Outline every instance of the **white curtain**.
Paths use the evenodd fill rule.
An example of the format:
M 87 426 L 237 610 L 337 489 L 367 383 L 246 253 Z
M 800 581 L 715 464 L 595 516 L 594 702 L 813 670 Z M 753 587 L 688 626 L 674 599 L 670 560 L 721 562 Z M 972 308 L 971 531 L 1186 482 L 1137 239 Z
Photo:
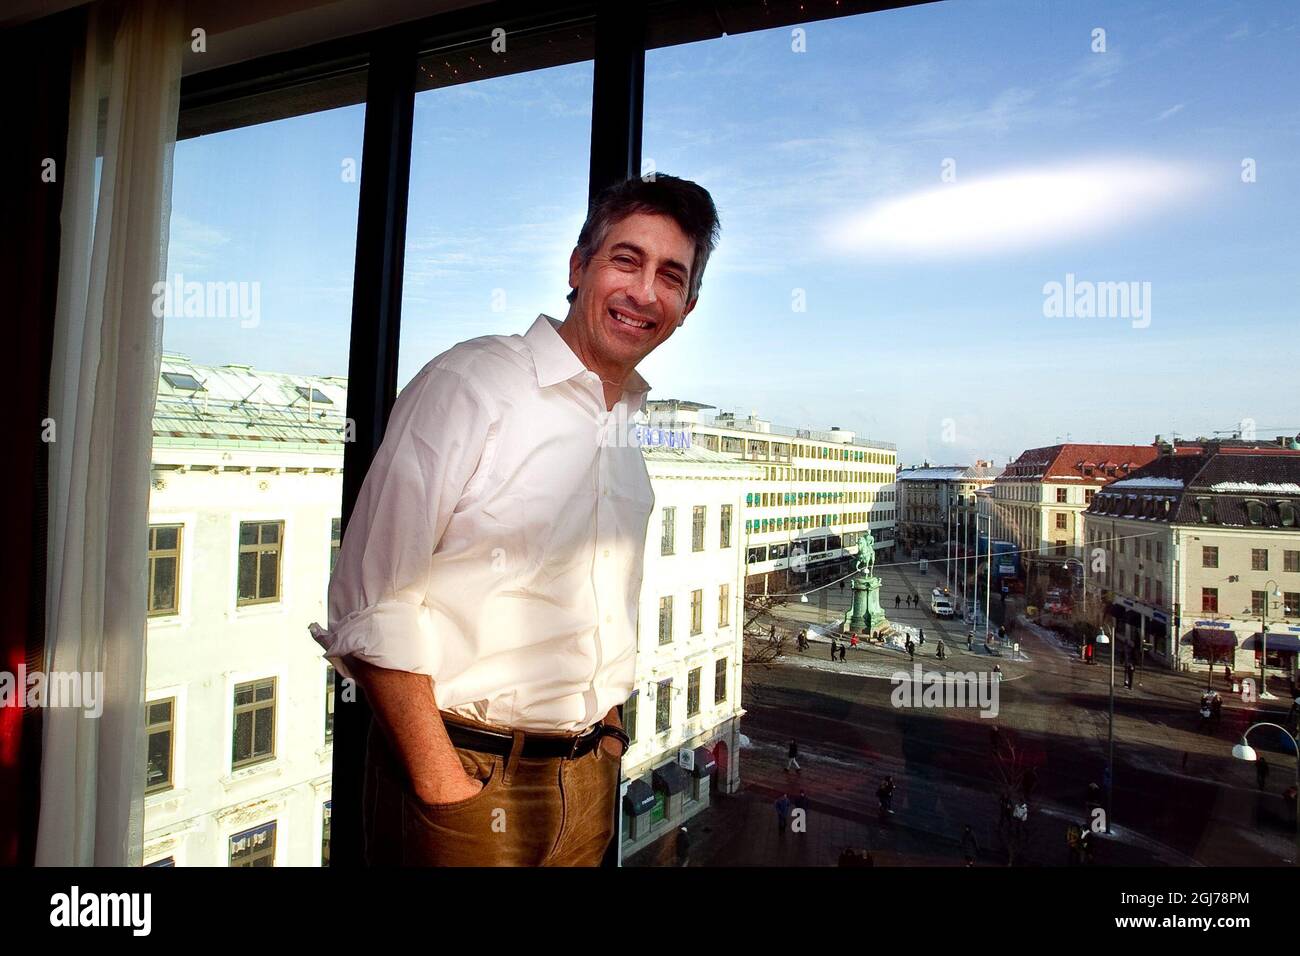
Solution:
M 153 410 L 160 364 L 162 319 L 153 315 L 153 286 L 164 278 L 181 63 L 186 38 L 180 4 L 163 0 L 98 3 L 90 10 L 84 47 L 74 66 L 61 224 L 62 231 L 50 407 L 55 430 L 50 459 L 46 667 L 50 673 L 103 672 L 104 708 L 97 719 L 76 708 L 45 708 L 42 785 L 36 862 L 40 865 L 140 865 L 143 845 L 144 729 L 147 525 Z

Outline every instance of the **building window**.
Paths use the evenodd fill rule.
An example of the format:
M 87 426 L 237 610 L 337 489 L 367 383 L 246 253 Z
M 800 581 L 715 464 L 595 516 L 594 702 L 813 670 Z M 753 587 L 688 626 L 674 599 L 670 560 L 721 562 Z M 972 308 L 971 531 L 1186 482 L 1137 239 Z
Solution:
M 630 743 L 635 743 L 637 739 L 637 727 L 639 690 L 634 690 L 626 702 L 623 709 L 623 719 L 624 729 L 628 736 Z
M 1055 490 L 1056 498 L 1056 503 L 1068 503 L 1068 489 L 1063 488 L 1059 488 Z
M 692 550 L 696 552 L 704 550 L 704 538 L 706 518 L 706 506 L 694 506 L 692 510 Z
M 1058 513 L 1055 517 L 1055 525 L 1057 529 L 1062 530 L 1067 529 L 1067 515 L 1063 513 Z
M 335 568 L 341 548 L 341 518 L 335 518 L 331 519 L 331 540 L 330 563 L 330 570 L 332 575 Z
M 234 694 L 235 707 L 232 752 L 232 769 L 274 758 L 276 678 L 268 678 L 237 685 Z
M 672 678 L 658 682 L 656 694 L 656 733 L 664 733 L 669 730 L 671 717 Z
M 1217 546 L 1203 546 L 1202 551 L 1203 568 L 1219 568 L 1219 550 Z
M 1218 589 L 1202 587 L 1202 605 L 1201 609 L 1203 613 L 1218 613 Z
M 1252 615 L 1257 616 L 1261 616 L 1265 614 L 1267 609 L 1267 592 L 1263 590 L 1251 590 L 1251 599 Z
M 229 842 L 229 867 L 272 867 L 274 863 L 276 835 L 276 822 L 272 822 L 231 836 Z
M 1284 572 L 1300 572 L 1300 550 L 1286 550 L 1284 553 Z
M 1157 606 L 1163 606 L 1163 584 L 1162 580 L 1156 580 L 1155 585 L 1155 602 Z
M 284 521 L 266 522 L 240 522 L 240 531 L 237 605 L 245 605 L 278 601 L 280 596 L 280 573 L 281 545 Z
M 719 592 L 718 627 L 721 628 L 729 626 L 730 597 L 729 594 L 729 584 L 721 584 Z
M 325 730 L 324 739 L 326 743 L 332 742 L 334 726 L 335 700 L 335 668 L 327 661 L 325 679 L 325 693 L 324 724 Z
M 329 867 L 332 806 L 332 801 L 326 801 L 323 805 L 321 856 L 321 863 L 322 867 Z
M 1252 570 L 1257 571 L 1268 571 L 1268 549 L 1251 549 Z
M 675 507 L 665 507 L 662 511 L 662 522 L 661 555 L 667 556 L 674 554 L 675 536 Z
M 659 644 L 664 645 L 672 642 L 672 609 L 673 599 L 671 595 L 667 597 L 661 597 L 659 604 Z
M 696 667 L 688 671 L 687 706 L 687 718 L 698 715 L 700 708 L 700 685 L 702 668 Z
M 148 591 L 149 599 L 148 616 L 172 615 L 178 613 L 178 590 L 180 553 L 182 525 L 152 525 L 149 529 L 148 552 Z
M 721 505 L 720 544 L 721 548 L 731 548 L 732 504 Z
M 172 788 L 174 784 L 172 776 L 175 728 L 174 720 L 175 698 L 149 702 L 147 706 L 147 749 L 146 794 L 163 791 Z
M 1157 564 L 1163 564 L 1164 560 L 1163 542 L 1156 542 L 1155 547 L 1155 559 Z
M 1283 601 L 1282 616 L 1288 618 L 1300 616 L 1300 592 L 1284 592 Z
M 1143 599 L 1148 602 L 1150 602 L 1152 596 L 1151 591 L 1152 578 L 1148 577 L 1144 577 L 1142 580 L 1143 586 Z
M 715 660 L 714 701 L 715 705 L 725 702 L 727 695 L 727 658 L 723 658 Z
M 699 635 L 702 631 L 703 589 L 692 590 L 691 601 L 691 626 L 690 635 Z
M 1085 489 L 1084 493 L 1085 501 L 1085 506 L 1091 504 L 1094 498 L 1096 493 L 1095 489 Z
M 1062 557 L 1066 556 L 1066 541 L 1062 539 L 1057 539 L 1055 543 L 1055 556 Z

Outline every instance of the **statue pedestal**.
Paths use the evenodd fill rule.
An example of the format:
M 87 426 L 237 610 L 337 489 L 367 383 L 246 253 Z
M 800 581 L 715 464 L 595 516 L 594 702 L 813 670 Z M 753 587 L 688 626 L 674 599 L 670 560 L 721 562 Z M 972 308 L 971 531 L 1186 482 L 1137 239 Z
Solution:
M 872 633 L 886 626 L 887 620 L 879 600 L 879 594 L 882 582 L 880 578 L 873 576 L 863 577 L 854 577 L 850 582 L 853 592 L 853 601 L 852 608 L 847 617 L 847 623 L 850 630 L 858 632 Z

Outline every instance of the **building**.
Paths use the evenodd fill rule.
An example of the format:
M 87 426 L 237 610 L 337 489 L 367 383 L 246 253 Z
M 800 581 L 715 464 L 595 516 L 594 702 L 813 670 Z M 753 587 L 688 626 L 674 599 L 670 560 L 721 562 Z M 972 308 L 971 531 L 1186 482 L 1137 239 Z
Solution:
M 1098 489 L 1115 480 L 1125 478 L 1157 456 L 1155 446 L 1128 445 L 1076 444 L 1070 443 L 1025 450 L 991 484 L 988 499 L 993 538 L 1012 542 L 1021 555 L 1031 591 L 1042 586 L 1042 578 L 1070 580 L 1062 568 L 1068 558 L 1081 559 L 1083 545 L 1082 516 Z
M 148 778 L 145 811 L 145 862 L 154 865 L 314 866 L 329 861 L 334 671 L 305 635 L 308 622 L 325 620 L 329 578 L 339 547 L 346 379 L 285 375 L 240 365 L 206 366 L 169 353 L 162 364 L 156 408 L 148 563 L 150 606 L 147 653 Z M 737 788 L 745 574 L 744 495 L 764 478 L 763 465 L 691 443 L 690 434 L 638 429 L 657 504 L 648 529 L 639 620 L 636 686 L 623 715 L 632 743 L 623 763 L 622 850 L 632 853 L 707 806 L 711 790 Z
M 989 486 L 1003 471 L 982 459 L 972 466 L 933 466 L 928 464 L 900 470 L 896 478 L 898 515 L 897 534 L 899 547 L 904 555 L 912 557 L 938 557 L 943 553 L 950 534 L 957 540 L 963 540 L 962 529 L 969 522 L 973 528 L 977 492 Z
M 677 399 L 646 402 L 651 426 L 690 433 L 693 443 L 736 460 L 755 463 L 761 471 L 745 490 L 740 517 L 745 549 L 745 593 L 757 595 L 787 594 L 830 580 L 851 571 L 858 533 L 871 529 L 878 558 L 889 559 L 893 555 L 896 508 L 894 484 L 897 465 L 895 444 L 857 437 L 853 432 L 835 427 L 825 430 L 779 426 L 753 415 L 740 419 L 734 413 L 705 414 L 712 406 Z
M 1095 496 L 1083 518 L 1089 551 L 1089 584 L 1105 594 L 1120 642 L 1145 647 L 1157 662 L 1186 669 L 1198 664 L 1229 663 L 1236 671 L 1257 671 L 1262 653 L 1261 624 L 1268 623 L 1268 673 L 1295 677 L 1300 631 L 1300 446 L 1286 439 L 1274 444 L 1233 441 L 1158 445 L 1160 457 L 1126 477 L 1109 484 Z
M 689 433 L 657 430 L 643 432 L 643 449 L 655 496 L 655 509 L 649 521 L 639 613 L 636 688 L 624 708 L 624 724 L 633 742 L 623 760 L 621 815 L 622 854 L 628 855 L 649 844 L 708 806 L 711 789 L 733 792 L 739 785 L 739 735 L 743 632 L 744 541 L 739 524 L 746 487 L 762 477 L 762 466 L 691 443 Z
M 148 763 L 144 820 L 146 864 L 204 866 L 314 866 L 328 859 L 333 725 L 332 669 L 305 635 L 308 622 L 324 619 L 328 583 L 339 535 L 346 381 L 263 372 L 239 365 L 201 366 L 169 353 L 162 362 L 155 412 L 148 562 L 147 705 Z

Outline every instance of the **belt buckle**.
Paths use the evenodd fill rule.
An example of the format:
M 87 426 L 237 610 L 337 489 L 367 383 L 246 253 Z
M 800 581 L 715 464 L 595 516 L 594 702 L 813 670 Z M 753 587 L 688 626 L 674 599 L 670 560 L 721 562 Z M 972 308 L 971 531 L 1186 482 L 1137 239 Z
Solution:
M 604 722 L 599 722 L 585 733 L 574 736 L 568 759 L 576 759 L 577 751 L 579 744 L 594 734 L 598 739 Z

